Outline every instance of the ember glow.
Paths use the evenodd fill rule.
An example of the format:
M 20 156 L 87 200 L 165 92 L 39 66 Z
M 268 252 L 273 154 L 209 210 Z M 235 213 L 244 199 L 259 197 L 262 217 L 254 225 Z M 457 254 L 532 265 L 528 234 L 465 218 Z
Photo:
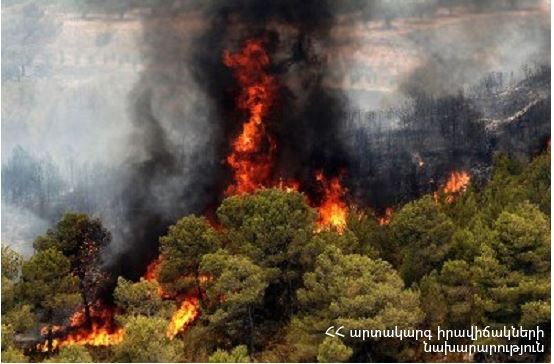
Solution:
M 471 179 L 470 175 L 465 171 L 455 171 L 450 173 L 449 178 L 446 183 L 442 190 L 445 197 L 445 201 L 449 203 L 454 202 L 455 196 L 465 191 L 470 183 Z M 435 200 L 439 200 L 439 194 L 435 192 Z
M 152 261 L 147 267 L 146 273 L 144 274 L 143 278 L 147 281 L 157 281 L 157 270 L 163 259 L 161 255 L 159 257 Z
M 393 211 L 393 209 L 389 207 L 390 208 L 386 208 L 385 213 L 383 216 L 378 219 L 379 226 L 380 225 L 386 225 L 390 223 L 392 217 Z
M 114 310 L 104 306 L 99 303 L 97 303 L 91 307 L 91 324 L 87 325 L 84 307 L 78 310 L 69 318 L 70 324 L 66 327 L 55 326 L 52 330 L 53 339 L 52 340 L 52 349 L 54 350 L 65 346 L 72 345 L 109 346 L 118 344 L 123 340 L 124 334 L 123 329 L 117 326 L 114 321 Z M 42 343 L 38 344 L 37 349 L 43 352 L 48 352 L 48 341 L 46 340 Z M 40 334 L 44 336 L 48 334 L 48 327 L 43 327 Z
M 347 205 L 343 200 L 347 190 L 342 186 L 338 177 L 334 177 L 329 180 L 325 178 L 324 174 L 321 172 L 316 175 L 316 180 L 322 185 L 323 191 L 323 197 L 320 205 L 318 209 L 319 217 L 316 230 L 319 231 L 331 227 L 335 229 L 339 232 L 343 232 L 346 227 L 347 209 Z
M 182 331 L 192 323 L 200 314 L 198 298 L 194 297 L 187 297 L 181 304 L 180 308 L 174 313 L 172 317 L 168 326 L 166 334 L 169 339 L 173 339 L 178 333 Z
M 237 54 L 225 51 L 222 62 L 231 69 L 241 89 L 240 94 L 237 99 L 237 107 L 248 115 L 242 127 L 242 131 L 232 144 L 232 152 L 227 158 L 227 163 L 232 169 L 234 182 L 226 191 L 226 195 L 248 193 L 268 184 L 271 174 L 273 154 L 276 148 L 275 142 L 266 132 L 264 120 L 274 101 L 277 89 L 277 83 L 275 78 L 267 72 L 270 60 L 261 40 L 248 40 Z

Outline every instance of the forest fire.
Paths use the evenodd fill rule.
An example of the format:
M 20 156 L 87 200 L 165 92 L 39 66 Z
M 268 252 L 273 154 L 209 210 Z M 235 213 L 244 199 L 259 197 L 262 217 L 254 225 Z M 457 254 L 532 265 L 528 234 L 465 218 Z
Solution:
M 319 218 L 317 222 L 317 231 L 320 231 L 326 228 L 331 227 L 335 228 L 338 232 L 343 232 L 346 226 L 347 208 L 343 198 L 347 190 L 342 186 L 338 177 L 334 177 L 329 180 L 326 179 L 322 172 L 319 172 L 316 176 L 316 180 L 322 185 L 323 191 L 323 198 L 318 210 L 319 214 Z
M 385 214 L 378 219 L 378 224 L 381 225 L 385 225 L 389 224 L 392 218 L 393 210 L 391 207 L 387 208 L 386 207 Z
M 200 314 L 198 298 L 194 297 L 187 297 L 181 304 L 180 308 L 174 313 L 172 317 L 168 326 L 166 335 L 169 339 L 173 339 L 177 334 L 183 330 L 196 319 Z
M 238 109 L 246 111 L 249 119 L 243 124 L 242 133 L 233 141 L 231 154 L 227 158 L 227 162 L 234 172 L 234 183 L 227 188 L 226 195 L 249 193 L 259 188 L 272 185 L 271 177 L 272 161 L 273 154 L 277 147 L 276 141 L 266 133 L 266 128 L 264 120 L 274 102 L 277 89 L 277 82 L 274 76 L 268 74 L 267 69 L 270 64 L 270 59 L 264 48 L 261 40 L 254 39 L 246 41 L 241 51 L 234 53 L 225 50 L 223 57 L 223 63 L 231 69 L 241 89 L 237 102 Z M 322 173 L 317 173 L 316 180 L 323 185 L 324 196 L 321 204 L 318 209 L 320 216 L 318 223 L 318 230 L 331 226 L 335 227 L 339 232 L 345 230 L 347 206 L 342 200 L 346 190 L 341 186 L 339 178 L 333 178 L 328 182 Z M 284 182 L 280 180 L 275 186 L 287 191 L 298 191 L 300 186 L 298 182 Z
M 146 273 L 144 274 L 143 278 L 148 281 L 157 281 L 156 276 L 157 270 L 163 259 L 161 255 L 160 256 L 151 262 L 147 267 Z
M 99 302 L 91 307 L 91 322 L 89 326 L 86 321 L 84 308 L 79 309 L 69 318 L 70 324 L 66 328 L 58 326 L 52 328 L 53 339 L 51 345 L 52 350 L 58 349 L 65 346 L 72 345 L 107 346 L 118 344 L 123 340 L 124 332 L 122 328 L 116 326 L 113 318 L 114 310 L 104 306 Z M 37 345 L 38 350 L 44 352 L 50 351 L 48 340 Z M 48 335 L 48 328 L 44 326 L 41 330 L 41 335 L 45 336 Z
M 453 202 L 456 195 L 460 193 L 465 191 L 470 182 L 471 178 L 469 174 L 465 171 L 455 171 L 451 172 L 447 181 L 441 192 L 445 197 L 445 201 L 449 203 Z M 436 201 L 438 201 L 439 197 L 439 193 L 437 191 L 434 195 Z
M 227 158 L 227 162 L 234 172 L 234 183 L 226 189 L 226 195 L 248 193 L 269 183 L 272 165 L 272 156 L 276 146 L 275 141 L 267 134 L 264 119 L 273 103 L 277 87 L 276 79 L 267 73 L 267 69 L 270 64 L 270 60 L 260 40 L 248 40 L 241 51 L 237 53 L 226 51 L 223 56 L 223 63 L 232 70 L 241 90 L 237 103 L 239 109 L 247 112 L 248 118 L 243 124 L 241 134 L 232 142 L 232 152 Z
M 173 314 L 167 329 L 166 335 L 169 339 L 173 339 L 178 333 L 182 331 L 196 319 L 200 314 L 199 301 L 197 297 L 202 292 L 195 292 L 195 295 L 188 296 L 181 302 L 180 306 Z M 163 256 L 160 256 L 149 264 L 143 278 L 148 281 L 157 281 L 157 271 L 160 265 L 163 261 Z M 160 285 L 159 292 L 160 297 L 167 299 L 172 297 L 171 293 L 164 291 Z M 209 276 L 201 275 L 198 280 L 202 283 L 206 282 L 211 279 Z

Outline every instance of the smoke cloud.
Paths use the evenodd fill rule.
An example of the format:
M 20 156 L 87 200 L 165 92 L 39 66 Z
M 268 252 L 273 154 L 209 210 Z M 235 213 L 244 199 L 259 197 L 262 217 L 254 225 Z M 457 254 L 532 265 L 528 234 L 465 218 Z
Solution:
M 20 212 L 3 217 L 3 229 L 28 211 L 36 216 L 37 226 L 54 223 L 65 211 L 78 210 L 101 216 L 115 238 L 104 259 L 116 273 L 136 279 L 157 253 L 158 239 L 175 220 L 190 212 L 212 215 L 232 177 L 225 160 L 232 141 L 240 131 L 245 115 L 235 107 L 239 89 L 231 70 L 222 63 L 223 51 L 237 52 L 247 39 L 261 39 L 272 61 L 269 71 L 277 80 L 280 90 L 265 123 L 277 146 L 272 177 L 297 180 L 315 204 L 320 196 L 314 173 L 321 170 L 328 176 L 342 176 L 353 203 L 379 210 L 402 203 L 437 188 L 452 169 L 468 169 L 478 180 L 487 178 L 494 152 L 508 151 L 527 156 L 537 152 L 549 134 L 550 5 L 542 1 L 515 2 L 369 1 L 296 1 L 214 0 L 210 1 L 165 1 L 137 7 L 134 2 L 90 1 L 82 8 L 41 10 L 44 5 L 29 0 L 30 7 L 6 6 L 1 11 L 21 15 L 2 25 L 8 41 L 3 43 L 3 54 L 13 54 L 2 66 L 4 95 L 22 95 L 3 99 L 3 172 L 17 143 L 39 159 L 48 154 L 59 167 L 60 192 L 51 198 L 25 203 Z M 32 44 L 24 44 L 26 31 L 38 37 Z M 72 22 L 64 22 L 63 14 L 72 13 Z M 3 202 L 18 200 L 3 193 Z M 73 34 L 95 34 L 76 38 Z

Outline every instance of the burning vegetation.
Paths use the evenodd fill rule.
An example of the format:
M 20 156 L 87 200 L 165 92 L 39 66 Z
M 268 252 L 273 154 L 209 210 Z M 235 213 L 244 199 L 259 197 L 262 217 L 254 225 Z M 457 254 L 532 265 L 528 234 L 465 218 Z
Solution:
M 446 183 L 441 191 L 435 192 L 434 197 L 438 201 L 442 195 L 446 202 L 450 203 L 454 201 L 455 198 L 466 190 L 471 180 L 470 175 L 465 171 L 454 171 L 450 173 L 450 174 Z
M 51 352 L 59 349 L 65 346 L 74 345 L 109 346 L 119 344 L 123 339 L 124 332 L 122 328 L 117 326 L 114 321 L 114 309 L 108 307 L 98 302 L 91 307 L 90 325 L 88 321 L 83 307 L 78 310 L 70 317 L 68 326 L 53 326 L 51 332 L 52 339 L 48 339 L 44 342 L 37 345 L 37 350 L 44 352 Z M 43 336 L 49 337 L 49 327 L 45 326 L 40 331 Z
M 243 123 L 241 132 L 232 143 L 232 150 L 226 160 L 233 173 L 233 182 L 226 190 L 227 195 L 251 193 L 260 188 L 267 187 L 277 187 L 290 191 L 302 189 L 300 182 L 296 181 L 283 182 L 282 177 L 275 178 L 272 174 L 273 170 L 274 156 L 278 148 L 278 141 L 267 133 L 267 117 L 275 101 L 278 91 L 278 84 L 275 76 L 269 73 L 271 61 L 264 47 L 264 42 L 260 39 L 251 39 L 246 41 L 239 52 L 235 53 L 225 50 L 223 57 L 223 63 L 232 70 L 240 90 L 239 95 L 236 100 L 236 108 L 247 114 L 247 120 Z M 318 230 L 333 226 L 338 231 L 342 231 L 346 225 L 347 206 L 343 200 L 347 190 L 341 185 L 339 177 L 333 177 L 328 181 L 321 170 L 315 176 L 316 181 L 321 185 L 322 195 L 319 208 Z
M 317 223 L 318 230 L 324 229 L 330 227 L 334 228 L 341 233 L 346 227 L 346 221 L 348 208 L 344 200 L 346 189 L 341 186 L 340 180 L 338 177 L 334 177 L 329 180 L 326 179 L 322 172 L 321 172 L 316 175 L 316 180 L 322 185 L 323 195 L 321 203 L 318 208 L 319 216 Z
M 317 171 L 313 177 L 314 189 L 298 180 L 283 181 L 281 176 L 275 175 L 274 158 L 279 149 L 279 140 L 269 133 L 268 118 L 277 98 L 279 88 L 276 76 L 271 73 L 271 60 L 264 47 L 264 41 L 257 39 L 246 40 L 239 52 L 224 51 L 222 63 L 231 70 L 239 90 L 235 100 L 237 114 L 245 118 L 240 131 L 231 144 L 231 149 L 226 161 L 232 172 L 232 182 L 225 190 L 225 196 L 250 195 L 263 188 L 275 188 L 291 193 L 302 191 L 308 194 L 303 200 L 315 206 L 318 214 L 313 230 L 316 234 L 323 231 L 332 231 L 340 235 L 347 229 L 348 206 L 346 202 L 347 189 L 341 183 L 342 173 L 329 176 L 322 170 Z M 162 239 L 162 253 L 147 266 L 143 280 L 157 285 L 156 293 L 162 301 L 175 302 L 177 306 L 168 321 L 166 335 L 169 340 L 173 340 L 200 318 L 203 306 L 207 307 L 224 303 L 227 293 L 220 291 L 215 302 L 204 302 L 207 298 L 206 291 L 214 277 L 208 272 L 200 272 L 200 261 L 194 260 L 194 256 L 182 256 L 183 261 L 193 260 L 183 266 L 188 268 L 175 271 L 174 265 L 182 264 L 177 251 L 164 251 L 165 238 L 169 244 L 189 244 L 207 239 L 205 234 L 184 243 L 180 234 L 170 239 L 171 229 L 178 229 L 177 225 L 170 229 L 169 235 Z M 41 334 L 46 338 L 44 342 L 37 345 L 37 350 L 44 352 L 53 352 L 70 345 L 110 346 L 119 344 L 125 337 L 124 329 L 116 324 L 114 318 L 115 310 L 98 302 L 90 306 L 90 300 L 84 300 L 85 304 L 70 317 L 68 325 L 42 328 Z M 75 267 L 83 282 L 88 275 L 101 277 L 93 269 L 100 245 L 88 238 L 84 238 L 86 243 Z M 467 188 L 470 178 L 466 171 L 451 173 L 445 186 L 440 192 L 449 203 Z M 384 215 L 377 221 L 379 225 L 387 225 L 392 219 L 392 209 L 387 208 Z M 200 230 L 213 229 L 209 223 L 190 220 L 185 230 L 195 223 Z M 184 251 L 195 251 L 189 245 Z M 439 192 L 434 196 L 438 200 Z
M 237 108 L 247 114 L 247 120 L 243 123 L 241 132 L 232 144 L 232 152 L 227 158 L 227 162 L 232 169 L 234 183 L 227 188 L 226 193 L 231 194 L 250 193 L 261 187 L 268 185 L 271 179 L 273 153 L 277 147 L 274 140 L 267 134 L 265 120 L 276 96 L 277 84 L 275 77 L 269 74 L 270 59 L 264 48 L 261 40 L 254 39 L 246 41 L 239 53 L 224 52 L 223 63 L 232 70 L 241 90 L 237 102 Z
M 364 181 L 352 178 L 349 150 L 339 135 L 338 121 L 343 115 L 345 101 L 322 83 L 327 71 L 323 47 L 331 31 L 328 2 L 286 2 L 230 3 L 214 19 L 201 47 L 195 46 L 195 76 L 215 105 L 214 117 L 227 141 L 216 160 L 227 169 L 209 187 L 175 193 L 183 174 L 170 138 L 161 127 L 150 90 L 138 92 L 138 123 L 145 132 L 147 162 L 137 164 L 126 203 L 131 240 L 137 249 L 105 262 L 112 237 L 99 221 L 84 214 L 66 214 L 57 225 L 35 241 L 36 256 L 25 262 L 2 249 L 2 260 L 16 268 L 2 272 L 4 284 L 22 297 L 6 297 L 7 333 L 33 332 L 41 335 L 25 353 L 35 358 L 56 357 L 71 347 L 89 354 L 104 347 L 110 360 L 125 362 L 231 361 L 401 361 L 445 360 L 422 352 L 409 341 L 397 346 L 378 340 L 367 343 L 333 342 L 321 335 L 324 326 L 344 320 L 354 327 L 365 327 L 369 321 L 385 326 L 425 327 L 430 318 L 445 327 L 465 327 L 476 323 L 538 325 L 545 327 L 550 321 L 550 297 L 543 283 L 549 279 L 550 147 L 524 170 L 508 159 L 496 162 L 502 173 L 493 174 L 492 188 L 468 189 L 474 172 L 468 168 L 451 172 L 436 192 L 426 177 L 427 188 L 394 202 L 395 210 L 382 203 L 383 214 L 376 218 L 361 192 Z M 428 124 L 441 124 L 441 132 L 450 133 L 449 121 L 464 138 L 481 130 L 458 121 L 458 117 L 478 118 L 462 95 L 430 106 L 415 104 L 417 116 L 434 109 Z M 418 177 L 434 164 L 433 156 L 406 152 L 409 167 Z M 181 215 L 191 209 L 181 201 L 197 193 L 201 212 L 209 205 L 211 216 Z M 140 254 L 144 264 L 128 265 L 125 259 Z M 420 186 L 414 181 L 389 179 L 386 183 Z M 172 180 L 167 194 L 159 180 Z M 166 69 L 153 61 L 147 71 Z M 475 206 L 458 197 L 469 193 Z M 417 101 L 433 103 L 429 97 L 418 97 Z M 522 247 L 520 236 L 532 237 Z M 361 210 L 357 220 L 349 210 Z M 164 52 L 152 52 L 157 60 Z M 448 115 L 437 123 L 436 115 Z M 32 320 L 12 320 L 29 316 Z

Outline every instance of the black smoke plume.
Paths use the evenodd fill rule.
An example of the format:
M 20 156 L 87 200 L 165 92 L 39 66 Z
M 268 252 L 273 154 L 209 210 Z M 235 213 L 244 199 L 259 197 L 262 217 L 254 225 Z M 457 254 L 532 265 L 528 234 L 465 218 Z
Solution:
M 239 90 L 231 72 L 222 62 L 223 50 L 237 51 L 247 39 L 261 39 L 272 61 L 270 72 L 277 78 L 279 85 L 278 100 L 267 120 L 268 132 L 276 139 L 278 150 L 274 168 L 275 177 L 300 181 L 303 189 L 317 200 L 317 186 L 313 184 L 316 171 L 322 171 L 330 177 L 348 169 L 347 150 L 340 137 L 339 121 L 344 114 L 345 98 L 338 92 L 325 88 L 322 82 L 328 69 L 325 60 L 325 48 L 329 43 L 329 32 L 334 21 L 333 10 L 327 1 L 302 1 L 281 0 L 268 2 L 256 1 L 223 1 L 214 3 L 197 16 L 206 21 L 194 35 L 187 34 L 191 19 L 180 13 L 169 19 L 151 19 L 144 22 L 144 51 L 148 64 L 135 88 L 132 105 L 136 132 L 133 142 L 136 157 L 129 161 L 128 184 L 123 200 L 127 202 L 125 214 L 128 225 L 122 237 L 132 248 L 119 259 L 121 273 L 135 277 L 157 254 L 158 237 L 164 233 L 169 225 L 187 213 L 207 213 L 223 196 L 223 190 L 230 181 L 229 171 L 223 161 L 229 150 L 230 143 L 240 130 L 244 118 L 236 111 L 235 100 Z

